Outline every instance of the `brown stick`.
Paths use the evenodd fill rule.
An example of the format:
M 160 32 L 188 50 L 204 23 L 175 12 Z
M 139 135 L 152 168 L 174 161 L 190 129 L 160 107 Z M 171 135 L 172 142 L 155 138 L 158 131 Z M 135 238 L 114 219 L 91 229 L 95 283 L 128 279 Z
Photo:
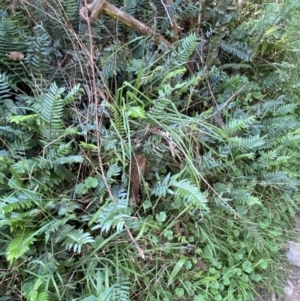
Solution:
M 87 18 L 89 18 L 90 23 L 94 23 L 99 15 L 102 11 L 108 15 L 143 35 L 148 36 L 152 36 L 158 44 L 161 42 L 167 45 L 171 43 L 162 36 L 154 31 L 148 26 L 136 19 L 130 15 L 124 12 L 115 6 L 111 4 L 105 0 L 94 0 L 93 2 L 87 5 L 87 9 L 83 6 L 80 10 L 80 16 L 83 21 L 87 22 Z M 91 18 L 88 14 L 87 10 L 91 12 Z
M 95 22 L 102 10 L 104 5 L 106 2 L 106 0 L 100 0 L 92 2 L 93 6 L 91 10 L 92 11 L 91 15 L 91 19 L 90 21 L 92 24 L 95 23 Z

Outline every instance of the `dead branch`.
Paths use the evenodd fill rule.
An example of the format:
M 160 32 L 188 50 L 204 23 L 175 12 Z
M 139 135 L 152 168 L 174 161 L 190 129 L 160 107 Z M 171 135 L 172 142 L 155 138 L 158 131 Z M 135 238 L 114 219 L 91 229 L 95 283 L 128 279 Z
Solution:
M 152 36 L 157 43 L 161 42 L 167 45 L 171 43 L 162 36 L 154 31 L 148 26 L 136 19 L 130 15 L 124 12 L 115 6 L 111 4 L 105 0 L 94 0 L 93 2 L 85 6 L 80 9 L 80 16 L 83 21 L 87 23 L 87 18 L 92 25 L 95 22 L 101 12 L 103 12 L 115 19 L 121 22 L 128 27 L 131 28 L 142 35 L 148 36 Z

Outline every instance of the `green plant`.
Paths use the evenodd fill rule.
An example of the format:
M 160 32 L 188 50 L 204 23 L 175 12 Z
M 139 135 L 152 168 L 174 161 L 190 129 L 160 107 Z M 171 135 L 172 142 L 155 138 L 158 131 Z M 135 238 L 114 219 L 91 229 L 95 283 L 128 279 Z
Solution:
M 105 14 L 91 27 L 77 21 L 78 1 L 53 0 L 22 3 L 16 13 L 1 10 L 0 31 L 0 64 L 3 70 L 0 74 L 0 180 L 1 273 L 0 295 L 9 300 L 24 298 L 29 301 L 46 300 L 149 300 L 252 300 L 261 287 L 276 287 L 280 295 L 280 250 L 291 233 L 293 216 L 299 210 L 298 193 L 299 145 L 298 82 L 292 77 L 298 68 L 296 47 L 291 37 L 296 24 L 297 1 L 288 1 L 283 4 L 244 1 L 242 6 L 230 0 L 213 3 L 175 0 L 167 9 L 162 1 L 110 1 L 168 38 L 171 45 L 157 45 L 148 37 L 141 37 Z M 7 55 L 8 51 L 25 55 L 23 60 L 13 60 Z

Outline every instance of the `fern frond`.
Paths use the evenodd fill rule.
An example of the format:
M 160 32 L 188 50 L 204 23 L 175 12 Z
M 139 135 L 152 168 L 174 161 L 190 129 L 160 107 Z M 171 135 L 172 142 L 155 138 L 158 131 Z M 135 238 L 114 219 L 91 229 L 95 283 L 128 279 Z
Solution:
M 185 179 L 178 181 L 177 181 L 173 179 L 171 181 L 171 186 L 176 188 L 174 192 L 176 198 L 181 198 L 186 201 L 187 204 L 190 204 L 195 206 L 198 208 L 208 210 L 207 201 L 208 201 L 206 197 L 195 184 L 191 183 L 189 180 Z
M 169 187 L 170 185 L 171 175 L 170 173 L 163 179 L 158 179 L 158 180 L 153 186 L 151 192 L 151 194 L 156 196 L 159 197 L 164 197 L 168 194 L 166 193 L 173 194 L 173 192 Z
M 53 163 L 56 164 L 61 165 L 65 164 L 78 163 L 82 163 L 84 160 L 83 156 L 78 155 L 74 155 L 72 156 L 60 157 L 55 160 L 53 160 Z
M 113 301 L 129 301 L 130 299 L 130 288 L 131 286 L 129 282 L 124 280 L 122 281 L 121 279 L 120 283 L 117 283 L 114 288 L 113 293 Z
M 211 151 L 208 152 L 199 157 L 199 162 L 197 165 L 199 164 L 199 168 L 204 174 L 217 173 L 222 172 L 226 167 L 221 159 L 218 159 L 214 157 Z
M 93 230 L 101 228 L 102 231 L 109 232 L 113 226 L 116 228 L 116 232 L 119 233 L 123 230 L 124 223 L 128 220 L 132 219 L 130 215 L 130 209 L 127 205 L 127 203 L 126 198 L 121 198 L 119 199 L 114 201 L 114 202 L 103 205 L 98 214 L 96 225 L 91 229 Z
M 231 69 L 235 70 L 252 69 L 252 66 L 245 63 L 226 63 L 228 64 L 223 64 L 220 66 L 218 66 L 218 69 L 221 70 Z
M 245 138 L 237 137 L 230 137 L 228 142 L 229 142 L 228 146 L 230 150 L 235 151 L 239 151 L 246 152 L 250 150 L 255 150 L 264 146 L 266 142 L 265 142 L 264 138 L 257 135 L 255 136 L 250 136 Z
M 199 42 L 199 37 L 194 33 L 192 33 L 180 41 L 180 44 L 178 50 L 173 54 L 174 58 L 177 62 L 179 66 L 189 61 Z
M 0 75 L 0 101 L 3 101 L 8 99 L 12 97 L 12 93 L 11 89 L 13 85 L 12 81 L 9 75 L 1 72 Z
M 228 134 L 231 134 L 237 131 L 239 131 L 248 127 L 255 121 L 255 117 L 253 116 L 251 116 L 246 119 L 231 119 L 228 123 L 227 121 L 225 129 Z
M 66 235 L 67 238 L 64 240 L 63 245 L 64 245 L 69 249 L 73 249 L 73 252 L 76 253 L 80 254 L 81 252 L 82 246 L 90 243 L 94 242 L 94 238 L 87 232 L 83 232 L 83 229 L 75 229 Z
M 8 214 L 3 213 L 2 215 L 0 212 L 0 228 L 4 227 L 5 226 L 9 226 L 9 227 L 12 232 L 17 231 L 24 228 L 29 226 L 32 222 L 34 217 L 41 213 L 41 210 L 37 209 L 33 209 L 31 210 L 20 213 L 21 212 L 12 212 Z
M 41 75 L 46 76 L 49 72 L 49 66 L 51 59 L 51 55 L 53 50 L 51 38 L 45 29 L 40 25 L 38 25 L 33 28 L 33 35 L 27 38 L 25 43 L 28 48 L 26 56 L 24 61 L 27 69 L 35 76 L 39 76 Z
M 252 50 L 245 45 L 241 43 L 237 42 L 229 43 L 223 42 L 221 45 L 222 50 L 241 59 L 242 60 L 247 61 L 251 61 L 253 57 L 253 53 Z
M 15 193 L 9 196 L 1 198 L 1 202 L 0 209 L 3 213 L 7 213 L 11 212 L 15 210 L 23 210 L 32 208 L 35 202 L 40 202 L 40 198 L 38 194 L 36 193 L 27 191 L 19 194 Z
M 74 216 L 76 215 L 71 215 L 63 218 L 50 221 L 46 221 L 42 223 L 42 225 L 41 229 L 43 229 L 45 233 L 45 238 L 46 242 L 48 242 L 50 238 L 50 236 L 54 243 L 59 243 L 66 239 L 68 233 L 70 233 L 74 230 L 74 226 L 72 226 L 66 223 L 71 219 L 76 217 Z
M 271 172 L 263 175 L 264 180 L 259 182 L 260 185 L 266 186 L 270 186 L 279 187 L 283 189 L 290 190 L 290 189 L 294 190 L 298 190 L 298 185 L 299 185 L 298 181 L 290 177 L 289 176 L 286 172 L 282 171 L 277 171 L 279 172 Z
M 13 16 L 7 15 L 0 19 L 0 25 L 0 64 L 6 66 L 9 70 L 11 76 L 15 82 L 20 82 L 20 76 L 21 78 L 24 71 L 23 66 L 17 61 L 12 60 L 7 57 L 6 54 L 15 51 L 24 54 L 26 53 L 26 40 L 24 36 L 24 31 L 26 31 L 26 27 L 24 21 L 24 15 L 17 13 Z
M 274 72 L 270 74 L 269 75 L 264 77 L 263 80 L 263 82 L 265 86 L 268 90 L 271 90 L 275 88 L 278 88 L 279 78 L 278 74 L 277 74 Z
M 123 119 L 121 113 L 118 108 L 117 109 L 114 105 L 107 102 L 105 102 L 105 106 L 111 111 L 113 117 L 111 121 L 112 125 L 114 126 L 116 131 L 122 136 L 125 134 L 125 131 L 123 123 Z
M 121 170 L 122 170 L 120 166 L 117 166 L 119 165 L 115 163 L 115 164 L 110 165 L 110 166 L 106 174 L 107 181 L 111 184 L 113 181 L 112 177 L 118 177 L 120 174 Z
M 94 190 L 94 196 L 98 197 L 102 197 L 106 193 L 107 189 L 106 185 L 103 179 L 100 175 L 96 175 L 96 179 L 98 180 L 98 185 Z
M 24 228 L 19 231 L 16 235 L 10 242 L 7 248 L 6 254 L 7 258 L 11 265 L 14 261 L 14 260 L 19 258 L 22 256 L 29 250 L 29 246 L 35 242 L 36 240 L 35 236 L 36 234 L 37 233 L 29 229 Z
M 67 105 L 73 102 L 76 98 L 80 97 L 83 91 L 80 84 L 76 84 L 68 93 L 63 99 L 63 105 Z
M 27 301 L 48 301 L 48 292 L 45 287 L 45 284 L 41 277 L 38 277 L 32 280 L 26 281 L 25 281 L 22 287 L 22 291 Z
M 145 119 L 146 117 L 146 112 L 144 108 L 140 106 L 131 106 L 128 108 L 126 108 L 126 114 L 128 118 L 131 117 L 141 119 Z
M 174 88 L 179 96 L 196 86 L 196 85 L 200 83 L 203 78 L 203 74 L 201 71 L 196 74 L 192 76 L 187 80 L 180 82 L 181 81 L 177 82 L 177 83 Z
M 252 195 L 250 191 L 248 190 L 241 189 L 237 189 L 233 191 L 231 191 L 230 195 L 233 199 L 234 200 L 238 202 L 238 204 L 246 205 L 247 206 L 262 205 L 262 204 L 259 198 Z
M 52 83 L 49 89 L 43 96 L 42 111 L 41 109 L 42 118 L 46 123 L 50 125 L 50 124 L 54 126 L 54 128 L 61 128 L 61 120 L 63 113 L 63 102 L 61 98 L 61 94 L 65 91 L 64 87 L 59 89 L 55 83 Z
M 76 22 L 77 24 L 78 17 L 78 13 L 79 5 L 78 1 L 74 0 L 60 0 L 61 6 L 62 4 L 62 9 L 65 16 L 65 19 L 69 21 L 70 23 L 75 25 Z

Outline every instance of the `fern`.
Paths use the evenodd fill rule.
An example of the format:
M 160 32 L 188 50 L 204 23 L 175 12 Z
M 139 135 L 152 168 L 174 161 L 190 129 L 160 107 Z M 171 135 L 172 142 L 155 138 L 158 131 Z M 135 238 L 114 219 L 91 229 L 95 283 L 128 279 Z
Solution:
M 3 213 L 7 213 L 11 212 L 15 210 L 27 209 L 32 208 L 33 204 L 36 202 L 40 202 L 40 197 L 37 193 L 28 191 L 24 191 L 21 193 L 14 193 L 11 195 L 6 197 L 2 197 L 1 200 L 1 205 L 0 209 Z
M 179 66 L 189 61 L 189 60 L 191 56 L 195 50 L 199 42 L 199 37 L 196 36 L 196 34 L 191 34 L 181 40 L 177 51 L 173 54 L 174 58 Z
M 20 230 L 10 242 L 7 248 L 6 254 L 7 258 L 11 265 L 16 259 L 17 259 L 24 255 L 29 249 L 30 245 L 34 243 L 37 239 L 35 238 L 36 234 L 35 232 L 29 229 L 25 228 L 21 230 Z
M 237 57 L 242 60 L 247 61 L 251 61 L 253 58 L 253 54 L 251 49 L 244 45 L 238 42 L 228 43 L 223 42 L 221 45 L 222 50 Z
M 75 100 L 80 97 L 83 91 L 80 84 L 76 84 L 67 94 L 68 95 L 64 96 L 63 101 L 64 106 L 71 104 Z
M 1 102 L 6 101 L 12 97 L 12 93 L 11 89 L 13 85 L 12 80 L 11 80 L 9 75 L 5 73 L 0 73 L 0 100 Z
M 294 191 L 298 190 L 297 185 L 298 187 L 298 181 L 290 177 L 289 176 L 286 172 L 282 171 L 276 171 L 278 172 L 273 172 L 262 175 L 265 180 L 260 181 L 260 185 L 266 186 L 265 185 L 271 186 L 278 187 L 285 190 L 290 190 Z
M 106 175 L 106 179 L 108 182 L 109 183 L 113 183 L 113 177 L 118 177 L 120 175 L 121 169 L 117 164 L 112 164 L 109 168 Z
M 73 252 L 76 253 L 81 253 L 82 246 L 90 243 L 94 242 L 94 240 L 92 236 L 87 232 L 83 232 L 83 230 L 81 229 L 75 229 L 77 230 L 73 230 L 66 235 L 67 238 L 64 240 L 63 245 L 64 245 L 69 249 L 73 249 Z
M 144 109 L 140 106 L 131 106 L 126 112 L 127 117 L 131 117 L 141 119 L 145 119 L 146 117 L 146 113 Z
M 225 129 L 228 134 L 231 134 L 237 131 L 239 131 L 248 127 L 255 121 L 255 117 L 253 116 L 251 116 L 246 119 L 233 119 L 228 122 L 227 123 Z
M 223 161 L 221 159 L 215 158 L 211 151 L 208 152 L 199 157 L 196 163 L 196 166 L 200 166 L 199 167 L 205 176 L 205 174 L 207 175 L 213 173 L 219 173 L 225 170 L 226 168 Z
M 48 124 L 54 124 L 54 126 L 60 128 L 61 121 L 63 109 L 61 97 L 61 95 L 64 91 L 64 89 L 63 88 L 59 89 L 56 85 L 55 83 L 50 86 L 50 88 L 48 92 L 44 94 L 44 100 L 42 104 L 42 111 L 41 109 L 42 119 Z
M 179 181 L 175 180 L 176 176 L 171 180 L 171 186 L 172 186 L 177 189 L 174 190 L 175 198 L 180 198 L 184 200 L 187 204 L 195 206 L 197 208 L 208 211 L 209 209 L 207 205 L 207 200 L 206 196 L 202 193 L 196 185 L 185 179 Z
M 106 102 L 105 105 L 110 109 L 112 113 L 113 119 L 111 123 L 114 126 L 117 133 L 122 136 L 125 134 L 124 129 L 123 119 L 121 113 L 118 108 L 113 105 Z
M 5 15 L 1 18 L 0 23 L 0 64 L 2 67 L 2 71 L 8 70 L 11 77 L 16 82 L 20 82 L 20 76 L 25 73 L 23 68 L 19 61 L 15 61 L 8 58 L 7 54 L 14 51 L 20 53 L 25 54 L 26 50 L 26 45 L 25 43 L 26 39 L 24 36 L 24 32 L 26 32 L 26 27 L 24 23 L 24 16 L 21 15 L 21 12 L 13 16 Z M 16 75 L 19 74 L 19 76 Z
M 246 138 L 234 137 L 229 138 L 229 142 L 228 146 L 230 150 L 235 151 L 239 151 L 246 152 L 250 150 L 255 150 L 263 147 L 265 143 L 265 142 L 263 137 L 255 136 L 251 137 L 251 136 Z
M 72 0 L 61 0 L 60 3 L 61 3 L 63 12 L 65 16 L 65 19 L 69 21 L 73 26 L 77 24 L 78 17 L 78 13 L 79 5 L 78 1 Z
M 26 297 L 26 300 L 31 301 L 47 301 L 49 296 L 42 279 L 40 278 L 36 278 L 33 280 L 29 281 L 27 280 L 24 284 L 22 288 L 23 295 Z
M 263 79 L 263 82 L 267 90 L 271 90 L 275 88 L 276 87 L 277 87 L 279 81 L 279 77 L 278 74 L 274 73 L 272 73 L 270 74 Z
M 49 35 L 41 25 L 38 25 L 33 28 L 33 35 L 27 38 L 25 44 L 28 48 L 28 50 L 24 61 L 26 67 L 30 72 L 32 76 L 46 76 L 49 72 L 48 67 L 50 63 L 53 50 L 51 39 Z
M 96 225 L 91 230 L 100 229 L 105 232 L 109 232 L 110 231 L 112 227 L 116 228 L 116 232 L 119 233 L 123 230 L 124 223 L 128 220 L 131 220 L 130 212 L 130 208 L 127 207 L 127 202 L 125 198 L 121 198 L 112 203 L 108 203 L 102 206 L 98 213 L 96 217 L 97 219 Z
M 263 257 L 273 261 L 276 247 L 283 244 L 289 222 L 297 210 L 299 141 L 297 64 L 290 58 L 298 52 L 288 53 L 295 46 L 287 32 L 288 10 L 282 6 L 245 3 L 239 6 L 235 1 L 169 1 L 151 0 L 113 0 L 109 2 L 168 39 L 169 45 L 158 45 L 149 37 L 144 37 L 104 12 L 91 27 L 78 21 L 79 0 L 32 0 L 18 3 L 18 13 L 14 13 L 14 6 L 0 10 L 0 199 L 1 252 L 7 256 L 7 262 L 2 261 L 3 279 L 0 286 L 0 294 L 10 299 L 43 300 L 133 300 L 220 299 L 252 300 L 253 278 L 260 275 L 269 282 L 269 269 L 265 273 L 260 265 Z M 128 159 L 134 153 L 142 154 L 148 163 L 143 177 L 140 203 L 130 199 L 129 171 Z M 212 262 L 223 280 L 224 290 L 202 272 L 201 262 Z M 244 264 L 250 262 L 254 270 L 251 277 L 242 269 L 243 277 L 230 272 Z M 96 100 L 90 93 L 95 81 L 105 97 Z M 187 275 L 190 270 L 198 270 L 205 276 L 199 283 Z M 25 58 L 20 61 L 11 59 L 7 52 L 16 51 Z M 75 188 L 86 183 L 86 193 L 79 195 Z M 222 117 L 223 124 L 214 124 L 215 115 Z M 297 4 L 286 4 L 291 9 Z
M 114 287 L 112 300 L 115 301 L 126 301 L 130 300 L 130 283 L 127 281 L 122 280 L 122 277 L 119 284 L 118 282 Z
M 153 186 L 151 193 L 152 194 L 159 197 L 164 197 L 169 193 L 173 194 L 173 191 L 168 187 L 170 186 L 171 174 L 169 173 L 164 179 L 160 180 L 157 181 Z

